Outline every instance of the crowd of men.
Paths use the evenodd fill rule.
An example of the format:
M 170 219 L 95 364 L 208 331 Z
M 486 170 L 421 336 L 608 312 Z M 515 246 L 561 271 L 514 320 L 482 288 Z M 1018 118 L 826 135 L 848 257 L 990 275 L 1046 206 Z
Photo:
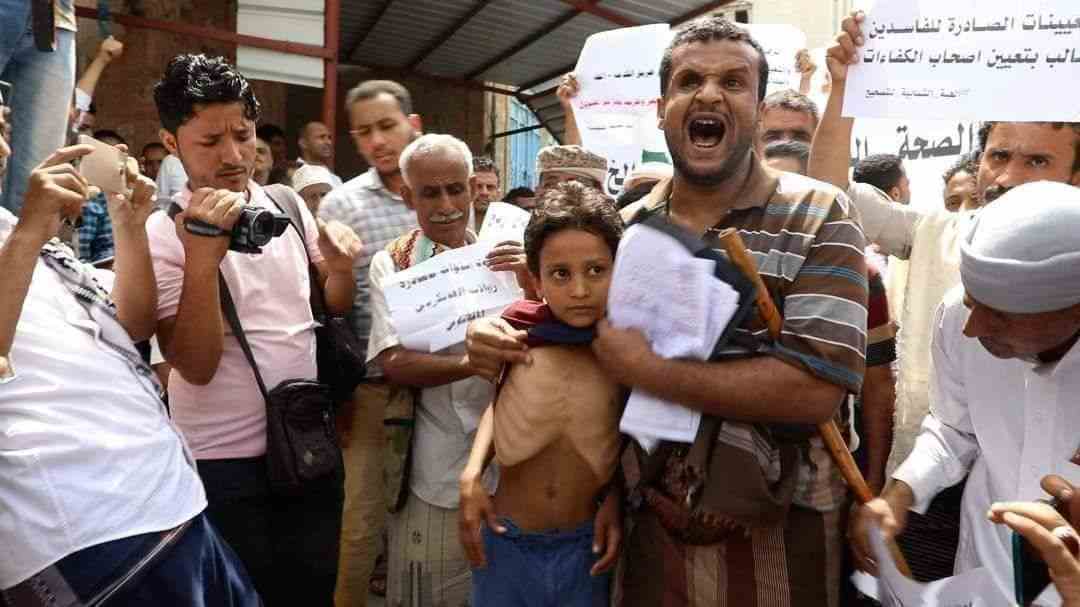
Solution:
M 506 191 L 497 165 L 452 135 L 427 133 L 406 87 L 390 80 L 362 81 L 345 96 L 349 135 L 368 170 L 346 182 L 333 173 L 333 126 L 310 121 L 301 128 L 293 161 L 282 128 L 259 122 L 261 105 L 246 78 L 224 59 L 184 53 L 169 61 L 153 89 L 161 140 L 144 144 L 118 192 L 91 181 L 78 162 L 98 151 L 77 134 L 128 150 L 123 138 L 93 121 L 96 80 L 125 47 L 109 37 L 80 79 L 56 79 L 71 107 L 39 102 L 32 64 L 71 73 L 73 8 L 58 2 L 58 51 L 38 51 L 26 26 L 7 32 L 20 43 L 0 50 L 0 80 L 12 80 L 17 96 L 0 100 L 0 171 L 5 171 L 0 228 L 0 602 L 9 607 L 57 605 L 366 605 L 381 558 L 388 606 L 540 606 L 861 605 L 869 601 L 846 581 L 856 569 L 878 575 L 880 562 L 869 541 L 874 528 L 903 548 L 919 580 L 986 567 L 1004 601 L 1014 594 L 1013 532 L 1021 534 L 1048 564 L 1051 583 L 1038 604 L 1080 605 L 1079 435 L 1080 309 L 1080 123 L 983 122 L 977 151 L 946 171 L 942 201 L 915 201 L 903 161 L 889 154 L 849 162 L 853 120 L 841 114 L 849 67 L 860 60 L 862 13 L 845 18 L 826 58 L 829 87 L 824 108 L 794 89 L 766 95 L 769 68 L 764 50 L 743 28 L 711 15 L 680 27 L 662 58 L 657 119 L 672 162 L 637 166 L 615 200 L 602 193 L 608 160 L 582 146 L 571 103 L 579 88 L 573 73 L 563 77 L 557 94 L 567 114 L 566 142 L 538 152 L 536 184 Z M 723 251 L 720 232 L 733 228 L 782 318 L 774 333 L 763 310 L 744 317 L 708 361 L 665 358 L 638 332 L 604 319 L 615 253 L 625 225 L 675 225 L 710 250 Z M 472 320 L 465 341 L 434 352 L 405 344 L 387 297 L 392 275 L 472 243 L 497 200 L 531 212 L 524 240 L 497 243 L 484 260 L 489 270 L 513 275 L 524 299 L 501 316 Z M 647 449 L 617 434 L 619 413 L 631 389 L 700 411 L 704 420 L 696 441 Z M 333 370 L 352 381 L 332 394 L 333 413 L 314 420 L 315 433 L 275 409 L 297 384 L 327 378 L 323 349 L 334 329 L 359 363 Z M 818 426 L 837 421 L 875 498 L 857 504 Z M 296 450 L 300 489 L 279 484 L 282 426 Z M 0 8 L 0 30 L 31 20 L 30 9 Z M 928 511 L 954 512 L 953 546 Z M 332 443 L 330 466 L 312 477 L 322 441 Z M 269 210 L 276 219 L 264 243 L 254 217 Z M 925 558 L 924 545 L 946 546 L 946 563 Z M 816 66 L 800 53 L 804 84 Z

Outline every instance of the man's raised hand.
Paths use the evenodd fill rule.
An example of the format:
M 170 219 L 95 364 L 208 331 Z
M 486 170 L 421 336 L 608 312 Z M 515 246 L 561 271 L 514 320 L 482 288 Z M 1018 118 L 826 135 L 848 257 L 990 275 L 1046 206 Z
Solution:
M 58 233 L 61 220 L 66 219 L 73 221 L 81 216 L 82 207 L 91 194 L 91 187 L 73 165 L 73 161 L 92 152 L 94 148 L 89 145 L 76 145 L 58 149 L 32 171 L 23 203 L 20 220 L 15 229 L 23 233 L 33 233 L 42 244 Z

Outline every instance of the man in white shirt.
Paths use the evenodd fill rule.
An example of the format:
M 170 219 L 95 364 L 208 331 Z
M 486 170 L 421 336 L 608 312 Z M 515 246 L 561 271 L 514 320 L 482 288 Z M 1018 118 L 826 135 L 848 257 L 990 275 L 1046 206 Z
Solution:
M 853 551 L 864 569 L 875 569 L 865 542 L 868 526 L 876 522 L 889 538 L 903 529 L 909 509 L 922 513 L 936 494 L 970 474 L 963 497 L 960 541 L 955 566 L 957 574 L 978 567 L 988 567 L 1004 597 L 1012 597 L 1013 568 L 1009 531 L 986 520 L 992 502 L 1041 499 L 1040 479 L 1046 474 L 1057 474 L 1074 483 L 1080 482 L 1080 407 L 1076 407 L 1080 384 L 1080 229 L 1080 189 L 1064 184 L 1040 182 L 1019 186 L 982 210 L 960 245 L 962 288 L 953 289 L 939 308 L 935 320 L 932 356 L 931 408 L 911 454 L 896 471 L 880 497 L 856 511 L 852 524 Z M 1053 597 L 1039 604 L 1058 604 L 1060 600 Z
M 464 143 L 448 135 L 426 135 L 411 143 L 401 154 L 400 166 L 405 183 L 401 193 L 410 207 L 415 209 L 420 228 L 401 236 L 375 255 L 371 263 L 372 325 L 367 360 L 377 362 L 392 383 L 419 388 L 408 495 L 404 507 L 390 518 L 387 604 L 432 607 L 440 605 L 468 605 L 471 588 L 470 569 L 458 537 L 459 478 L 467 462 L 478 421 L 493 396 L 493 386 L 475 373 L 461 343 L 438 353 L 407 349 L 394 328 L 382 284 L 386 277 L 446 251 L 476 242 L 468 227 L 473 175 L 471 154 Z M 408 602 L 407 597 L 418 597 L 420 602 Z
M 132 344 L 153 334 L 156 292 L 144 224 L 153 206 L 154 185 L 146 178 L 130 175 L 134 188 L 124 196 L 111 196 L 108 205 L 115 232 L 115 286 L 111 295 L 102 287 L 107 277 L 76 260 L 72 251 L 54 238 L 62 221 L 76 219 L 91 190 L 70 162 L 93 150 L 89 145 L 59 149 L 31 173 L 19 222 L 4 211 L 0 216 L 0 427 L 0 602 L 12 607 L 91 604 L 189 606 L 239 605 L 256 607 L 260 603 L 240 562 L 205 518 L 206 497 L 193 460 L 158 395 L 157 381 Z M 11 153 L 5 140 L 0 137 L 0 161 Z M 0 132 L 4 131 L 5 116 L 0 112 Z
M 300 151 L 299 160 L 301 164 L 307 164 L 321 166 L 331 172 L 333 188 L 342 186 L 342 180 L 329 169 L 329 164 L 333 159 L 333 141 L 331 132 L 324 123 L 312 120 L 302 127 L 298 139 L 298 147 Z

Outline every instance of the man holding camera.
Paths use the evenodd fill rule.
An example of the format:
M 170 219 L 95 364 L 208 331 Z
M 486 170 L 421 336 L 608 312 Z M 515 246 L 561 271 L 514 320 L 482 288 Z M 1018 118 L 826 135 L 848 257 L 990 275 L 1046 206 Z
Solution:
M 267 404 L 240 344 L 223 317 L 219 279 L 227 287 L 266 389 L 293 378 L 316 378 L 315 323 L 310 305 L 309 259 L 316 266 L 329 313 L 341 313 L 351 308 L 353 293 L 352 263 L 361 243 L 346 227 L 335 223 L 318 225 L 300 200 L 301 227 L 286 228 L 259 248 L 251 240 L 260 230 L 255 218 L 261 210 L 280 213 L 279 205 L 252 179 L 259 105 L 246 79 L 223 59 L 183 54 L 172 59 L 153 93 L 163 127 L 159 135 L 171 154 L 182 160 L 189 184 L 172 200 L 182 209 L 173 219 L 159 212 L 147 223 L 159 295 L 157 311 L 159 341 L 172 370 L 169 383 L 169 400 L 174 418 L 192 447 L 209 499 L 208 515 L 244 562 L 266 604 L 332 605 L 342 508 L 342 478 L 337 472 L 307 485 L 298 496 L 272 493 L 267 478 Z

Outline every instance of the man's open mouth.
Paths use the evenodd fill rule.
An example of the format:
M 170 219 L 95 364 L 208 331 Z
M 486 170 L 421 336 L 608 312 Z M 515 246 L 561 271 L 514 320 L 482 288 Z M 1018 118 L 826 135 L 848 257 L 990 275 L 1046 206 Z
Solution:
M 718 118 L 708 117 L 700 117 L 689 120 L 688 128 L 688 133 L 691 144 L 701 148 L 711 148 L 716 146 L 722 141 L 726 131 L 726 127 L 722 121 Z

